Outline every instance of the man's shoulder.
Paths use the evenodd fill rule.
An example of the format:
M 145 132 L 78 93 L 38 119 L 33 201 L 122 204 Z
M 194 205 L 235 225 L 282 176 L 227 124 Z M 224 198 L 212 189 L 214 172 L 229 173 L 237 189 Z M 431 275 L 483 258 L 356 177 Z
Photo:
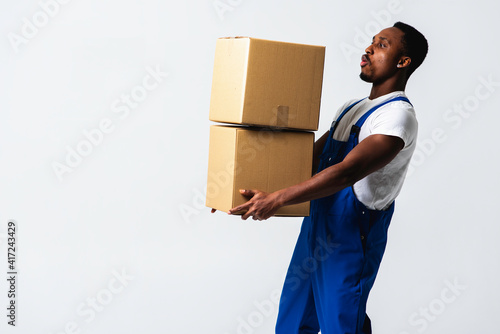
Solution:
M 376 115 L 385 114 L 389 113 L 394 115 L 398 113 L 408 116 L 406 117 L 416 118 L 416 114 L 413 106 L 411 102 L 404 92 L 396 92 L 387 96 L 381 101 L 377 101 L 376 105 L 380 106 L 376 112 Z
M 379 110 L 376 110 L 378 115 L 381 111 L 385 112 L 391 110 L 400 110 L 404 112 L 408 112 L 410 116 L 415 117 L 415 112 L 412 104 L 409 99 L 403 91 L 397 91 L 385 95 L 371 101 L 368 97 L 351 99 L 344 103 L 338 110 L 336 116 L 340 115 L 343 111 L 352 106 L 352 108 L 355 114 L 361 114 L 366 112 L 371 109 L 376 107 Z M 396 99 L 400 97 L 404 99 Z

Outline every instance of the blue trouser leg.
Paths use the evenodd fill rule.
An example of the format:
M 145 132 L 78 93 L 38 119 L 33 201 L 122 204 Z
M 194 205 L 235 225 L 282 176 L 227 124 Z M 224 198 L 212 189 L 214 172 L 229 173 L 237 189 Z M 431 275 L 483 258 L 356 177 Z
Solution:
M 311 218 L 305 218 L 288 271 L 283 290 L 276 329 L 276 334 L 317 334 L 321 327 L 321 334 L 358 334 L 371 332 L 369 319 L 366 315 L 366 304 L 369 292 L 374 282 L 385 247 L 388 226 L 392 215 L 392 209 L 387 211 L 377 211 L 369 210 L 360 203 L 349 188 L 338 193 L 329 206 L 333 210 L 314 213 Z
M 361 288 L 361 278 L 365 259 L 361 237 L 362 218 L 356 210 L 349 193 L 345 191 L 338 194 L 339 199 L 334 203 L 342 203 L 342 207 L 328 212 L 324 212 L 316 215 L 316 234 L 324 239 L 329 239 L 329 243 L 337 245 L 334 252 L 330 254 L 328 258 L 320 262 L 313 278 L 313 288 L 316 301 L 316 307 L 322 334 L 358 334 L 361 313 L 364 321 L 365 311 L 363 302 L 364 292 Z
M 311 272 L 313 268 L 309 262 L 311 261 L 309 242 L 310 230 L 311 225 L 309 218 L 305 218 L 290 264 L 283 288 L 280 303 L 278 318 L 276 326 L 276 334 L 316 334 L 320 331 L 314 301 Z

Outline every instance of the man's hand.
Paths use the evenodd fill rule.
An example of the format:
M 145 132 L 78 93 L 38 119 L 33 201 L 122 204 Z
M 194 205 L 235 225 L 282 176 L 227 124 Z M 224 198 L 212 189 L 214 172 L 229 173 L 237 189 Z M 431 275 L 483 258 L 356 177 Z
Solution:
M 254 220 L 265 220 L 274 215 L 275 213 L 282 205 L 279 200 L 279 196 L 277 192 L 273 193 L 268 193 L 257 190 L 245 190 L 241 189 L 240 192 L 243 196 L 251 198 L 248 202 L 233 208 L 229 210 L 228 214 L 235 214 L 242 211 L 247 211 L 240 217 L 244 220 L 251 216 Z

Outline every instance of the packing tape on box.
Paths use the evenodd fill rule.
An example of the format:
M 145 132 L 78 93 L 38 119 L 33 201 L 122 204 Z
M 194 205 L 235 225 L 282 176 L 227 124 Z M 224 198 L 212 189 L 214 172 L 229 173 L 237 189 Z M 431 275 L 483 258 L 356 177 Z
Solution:
M 289 116 L 289 107 L 287 106 L 278 105 L 277 107 L 273 108 L 273 115 L 276 117 L 275 126 L 279 127 L 283 127 L 283 128 L 288 126 Z

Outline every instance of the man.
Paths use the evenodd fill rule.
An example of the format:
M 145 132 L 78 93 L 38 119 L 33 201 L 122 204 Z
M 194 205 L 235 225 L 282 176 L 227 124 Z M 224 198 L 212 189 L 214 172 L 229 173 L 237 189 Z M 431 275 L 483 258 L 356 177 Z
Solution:
M 312 178 L 302 183 L 269 194 L 258 190 L 241 190 L 242 194 L 250 198 L 248 202 L 230 210 L 230 214 L 245 211 L 241 219 L 264 220 L 272 216 L 280 207 L 311 200 L 311 214 L 304 219 L 282 292 L 276 330 L 276 334 L 294 334 L 317 333 L 321 330 L 321 334 L 348 334 L 371 333 L 370 321 L 365 312 L 368 294 L 374 282 L 385 248 L 388 228 L 394 209 L 394 200 L 400 191 L 416 144 L 417 124 L 414 109 L 403 92 L 409 77 L 424 60 L 428 48 L 426 38 L 411 26 L 398 21 L 394 26 L 383 30 L 374 37 L 361 59 L 361 79 L 372 84 L 369 97 L 358 101 L 351 101 L 342 107 L 329 132 L 325 133 L 314 145 L 314 162 L 319 170 Z

